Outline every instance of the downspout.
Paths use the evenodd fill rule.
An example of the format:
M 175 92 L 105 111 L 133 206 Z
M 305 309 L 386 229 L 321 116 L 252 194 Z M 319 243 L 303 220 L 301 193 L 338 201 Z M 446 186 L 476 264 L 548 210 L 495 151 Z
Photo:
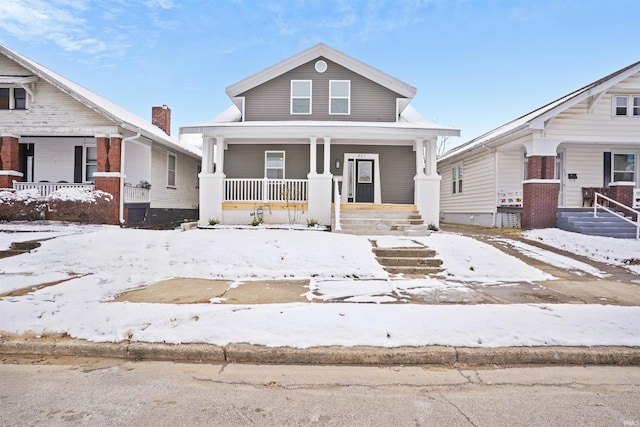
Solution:
M 124 181 L 125 155 L 125 143 L 132 140 L 139 139 L 141 135 L 139 131 L 136 135 L 129 137 L 123 138 L 121 142 L 121 148 L 120 181 L 119 207 L 119 218 L 120 226 L 123 227 L 125 222 L 124 215 Z
M 498 202 L 498 198 L 497 191 L 499 175 L 499 168 L 498 153 L 497 148 L 494 152 L 494 189 L 493 194 L 494 192 L 493 215 L 492 228 L 496 227 L 497 210 Z

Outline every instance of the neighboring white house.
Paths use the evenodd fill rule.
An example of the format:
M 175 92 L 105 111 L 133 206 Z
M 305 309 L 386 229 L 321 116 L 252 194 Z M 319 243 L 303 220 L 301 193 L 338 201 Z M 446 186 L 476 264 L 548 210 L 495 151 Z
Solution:
M 279 223 L 312 221 L 340 228 L 340 211 L 361 208 L 394 210 L 411 209 L 418 210 L 424 222 L 438 225 L 440 177 L 436 174 L 436 140 L 439 135 L 459 136 L 459 131 L 428 123 L 409 105 L 416 92 L 415 88 L 324 44 L 318 44 L 228 87 L 226 91 L 233 105 L 211 122 L 182 128 L 180 134 L 201 134 L 203 138 L 203 166 L 200 196 L 200 225 L 206 225 L 209 220 L 230 224 L 245 224 L 251 221 L 251 215 L 262 214 L 265 222 Z M 292 205 L 303 214 L 292 219 L 290 210 Z
M 197 218 L 198 184 L 201 156 L 197 149 L 179 143 L 177 138 L 170 136 L 170 110 L 165 106 L 152 108 L 153 124 L 144 120 L 62 76 L 0 44 L 0 134 L 1 138 L 0 165 L 0 188 L 37 188 L 43 196 L 61 187 L 83 187 L 100 189 L 112 194 L 118 202 L 110 222 L 139 223 L 167 222 L 185 218 Z
M 640 180 L 638 157 L 640 153 L 640 62 L 637 62 L 447 152 L 438 161 L 438 170 L 442 178 L 441 189 L 441 220 L 446 222 L 495 226 L 499 227 L 520 226 L 527 228 L 556 227 L 558 210 L 591 206 L 593 202 L 589 195 L 597 191 L 628 206 L 633 204 L 634 190 L 637 197 Z

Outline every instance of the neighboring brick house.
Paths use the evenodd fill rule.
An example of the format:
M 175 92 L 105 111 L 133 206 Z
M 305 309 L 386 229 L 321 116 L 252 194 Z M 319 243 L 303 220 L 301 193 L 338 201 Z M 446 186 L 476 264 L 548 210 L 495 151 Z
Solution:
M 364 208 L 389 211 L 410 208 L 418 211 L 425 223 L 438 224 L 440 179 L 436 172 L 436 141 L 438 136 L 447 135 L 458 136 L 460 131 L 428 123 L 409 105 L 417 89 L 324 44 L 318 44 L 228 87 L 226 92 L 234 105 L 211 122 L 182 128 L 180 134 L 201 134 L 203 138 L 203 167 L 200 196 L 200 223 L 205 226 L 209 219 L 228 224 L 247 224 L 253 214 L 263 212 L 265 222 L 280 223 L 314 221 L 340 229 L 340 211 Z M 287 209 L 294 202 L 305 214 L 296 218 L 287 218 Z
M 56 190 L 79 187 L 104 191 L 113 195 L 114 202 L 106 221 L 111 223 L 144 224 L 175 221 L 187 218 L 197 218 L 198 183 L 201 155 L 197 149 L 179 143 L 177 138 L 170 136 L 171 110 L 165 106 L 152 108 L 153 124 L 148 122 L 3 45 L 0 45 L 0 188 L 21 189 L 37 189 L 43 198 Z
M 593 195 L 596 191 L 631 208 L 640 186 L 639 160 L 640 150 L 640 61 L 588 85 L 464 144 L 450 150 L 438 159 L 438 171 L 442 177 L 441 194 L 441 219 L 446 222 L 502 227 L 517 226 L 532 228 L 556 227 L 559 213 L 590 207 L 593 203 Z

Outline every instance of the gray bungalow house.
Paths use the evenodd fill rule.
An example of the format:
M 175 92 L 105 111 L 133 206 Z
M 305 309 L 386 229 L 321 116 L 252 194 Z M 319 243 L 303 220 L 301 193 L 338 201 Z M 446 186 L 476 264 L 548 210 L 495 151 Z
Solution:
M 270 223 L 305 223 L 310 221 L 342 229 L 341 212 L 360 210 L 362 217 L 375 216 L 381 211 L 417 211 L 424 223 L 438 224 L 440 178 L 436 172 L 436 140 L 439 135 L 459 135 L 459 131 L 427 123 L 409 104 L 416 93 L 415 88 L 387 74 L 324 44 L 318 44 L 226 88 L 232 106 L 210 122 L 181 128 L 181 134 L 201 134 L 203 138 L 203 168 L 200 177 L 200 225 L 206 225 L 209 221 L 227 224 L 247 224 L 257 216 Z M 292 205 L 298 214 L 291 217 Z
M 184 144 L 170 134 L 171 110 L 165 106 L 151 108 L 152 122 L 147 121 L 7 47 L 0 44 L 0 188 L 9 193 L 28 189 L 36 192 L 44 199 L 53 193 L 72 189 L 101 190 L 111 195 L 113 202 L 105 221 L 110 223 L 133 224 L 167 222 L 197 217 L 198 183 L 201 155 L 196 149 Z
M 598 231 L 594 225 L 585 224 L 585 230 L 579 230 L 580 215 L 593 216 L 593 204 L 604 205 L 599 209 L 600 215 L 606 216 L 605 208 L 627 214 L 628 218 L 637 219 L 637 214 L 627 208 L 640 208 L 640 86 L 640 61 L 600 79 L 464 144 L 450 150 L 438 159 L 438 170 L 442 177 L 441 194 L 441 219 L 447 222 L 508 227 L 539 228 L 560 226 L 569 230 L 605 234 L 606 230 Z M 629 237 L 637 235 L 636 227 L 619 220 L 614 229 L 630 228 Z

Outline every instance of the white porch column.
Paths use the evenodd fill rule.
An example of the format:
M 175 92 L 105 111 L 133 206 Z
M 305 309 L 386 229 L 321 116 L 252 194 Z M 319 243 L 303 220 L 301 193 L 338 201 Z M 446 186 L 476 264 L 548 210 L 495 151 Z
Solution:
M 420 138 L 415 140 L 415 144 L 414 144 L 416 156 L 416 176 L 421 177 L 419 176 L 424 176 L 425 172 L 424 144 L 424 140 Z
M 324 137 L 324 169 L 323 174 L 314 174 L 310 173 L 308 176 L 309 183 L 308 196 L 308 219 L 313 219 L 324 225 L 331 225 L 331 213 L 332 177 L 330 169 L 330 137 Z
M 199 226 L 207 226 L 210 220 L 215 220 L 222 223 L 224 220 L 223 216 L 222 203 L 224 199 L 224 182 L 225 176 L 223 172 L 224 156 L 224 137 L 216 137 L 215 151 L 216 165 L 216 170 L 214 174 L 213 169 L 213 139 L 206 137 L 203 142 L 203 172 L 199 174 L 200 179 L 199 200 Z
M 436 140 L 430 140 L 424 141 L 420 140 L 416 140 L 416 152 L 421 145 L 423 149 L 419 151 L 423 154 L 426 150 L 426 159 L 423 157 L 423 163 L 418 163 L 419 153 L 416 154 L 416 161 L 417 165 L 425 165 L 423 170 L 418 166 L 415 178 L 415 191 L 414 198 L 416 206 L 422 217 L 425 224 L 432 224 L 437 227 L 439 226 L 440 194 L 440 185 L 441 177 L 437 174 L 436 159 Z
M 309 173 L 312 177 L 313 176 L 317 175 L 317 137 L 313 136 L 311 137 L 310 138 L 310 169 Z
M 331 137 L 326 137 L 325 135 L 324 140 L 324 152 L 323 150 L 324 158 L 324 170 L 323 174 L 326 176 L 331 176 L 330 166 L 331 164 Z
M 202 173 L 209 174 L 213 174 L 214 160 L 214 144 L 212 138 L 203 136 L 203 148 L 202 169 Z

